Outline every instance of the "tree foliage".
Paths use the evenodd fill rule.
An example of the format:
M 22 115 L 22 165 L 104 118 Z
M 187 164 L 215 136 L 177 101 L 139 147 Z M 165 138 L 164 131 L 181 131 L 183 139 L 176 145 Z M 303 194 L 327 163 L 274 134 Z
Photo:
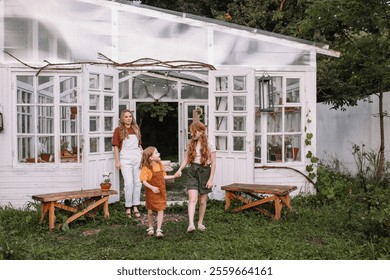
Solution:
M 301 34 L 303 38 L 329 44 L 343 53 L 340 59 L 326 58 L 320 58 L 318 65 L 318 78 L 319 100 L 333 104 L 336 109 L 345 106 L 356 105 L 358 100 L 363 99 L 372 94 L 380 93 L 390 88 L 390 74 L 389 69 L 390 55 L 390 39 L 389 35 L 390 19 L 389 1 L 379 0 L 366 1 L 362 0 L 345 1 L 341 0 L 331 0 L 323 1 L 315 0 L 306 11 L 307 15 L 301 23 Z

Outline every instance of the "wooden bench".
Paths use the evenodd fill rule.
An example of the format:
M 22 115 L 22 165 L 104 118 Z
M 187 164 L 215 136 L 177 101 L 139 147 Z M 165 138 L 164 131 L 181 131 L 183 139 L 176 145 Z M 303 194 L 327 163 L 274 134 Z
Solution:
M 94 209 L 97 210 L 97 206 L 103 205 L 104 218 L 109 218 L 108 203 L 108 199 L 110 195 L 117 194 L 116 190 L 103 191 L 100 189 L 88 189 L 86 190 L 72 191 L 66 192 L 50 193 L 37 195 L 33 195 L 32 199 L 40 201 L 42 205 L 42 211 L 40 221 L 42 223 L 45 217 L 46 213 L 49 213 L 49 230 L 53 229 L 55 225 L 55 208 L 62 209 L 75 214 L 68 218 L 66 222 L 68 224 L 82 216 L 87 215 L 94 216 L 89 212 Z M 74 201 L 68 205 L 64 204 L 67 201 Z
M 250 184 L 233 183 L 233 184 L 222 186 L 221 189 L 225 191 L 225 210 L 229 209 L 231 205 L 231 200 L 238 200 L 244 203 L 243 205 L 233 209 L 234 212 L 242 211 L 246 209 L 253 208 L 259 211 L 264 214 L 269 216 L 276 220 L 280 220 L 283 205 L 287 206 L 291 211 L 290 198 L 289 193 L 297 189 L 297 186 L 285 185 L 272 185 Z M 275 212 L 274 214 L 259 206 L 268 202 L 272 202 L 273 200 Z M 261 195 L 266 195 L 264 196 L 258 196 Z

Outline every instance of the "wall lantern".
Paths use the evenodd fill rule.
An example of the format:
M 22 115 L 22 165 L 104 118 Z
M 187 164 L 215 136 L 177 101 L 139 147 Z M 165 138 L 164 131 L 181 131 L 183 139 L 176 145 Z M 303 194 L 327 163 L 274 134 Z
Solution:
M 266 73 L 265 72 L 259 80 L 259 91 L 260 111 L 263 112 L 273 112 L 275 108 L 274 104 L 275 100 L 275 96 L 273 84 L 273 79 Z
M 0 112 L 0 131 L 1 133 L 4 129 L 3 115 L 2 110 L 3 112 L 3 108 L 0 104 L 1 111 Z

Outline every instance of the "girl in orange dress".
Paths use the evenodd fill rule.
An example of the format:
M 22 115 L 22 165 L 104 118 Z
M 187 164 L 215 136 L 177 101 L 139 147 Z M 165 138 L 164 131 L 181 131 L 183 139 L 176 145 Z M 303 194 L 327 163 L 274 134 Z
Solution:
M 167 201 L 165 179 L 172 179 L 177 176 L 171 175 L 167 175 L 161 162 L 160 154 L 156 148 L 152 146 L 150 146 L 143 151 L 141 163 L 141 170 L 140 179 L 145 188 L 145 192 L 146 200 L 145 205 L 148 211 L 148 225 L 147 234 L 150 236 L 154 235 L 154 230 L 153 226 L 154 222 L 153 211 L 157 211 L 157 227 L 156 234 L 157 238 L 162 238 L 163 234 L 161 228 L 163 220 L 164 210 L 166 209 Z

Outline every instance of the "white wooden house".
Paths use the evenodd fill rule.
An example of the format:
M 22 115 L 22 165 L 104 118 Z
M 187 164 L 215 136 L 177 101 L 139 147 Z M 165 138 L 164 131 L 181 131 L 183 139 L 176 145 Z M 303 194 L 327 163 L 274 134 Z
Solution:
M 328 49 L 328 46 L 281 35 L 182 13 L 172 12 L 125 1 L 82 0 L 54 1 L 30 0 L 2 0 L 0 5 L 0 110 L 3 120 L 3 129 L 0 133 L 1 152 L 0 163 L 0 204 L 21 207 L 35 194 L 93 188 L 97 188 L 103 173 L 114 169 L 111 135 L 118 122 L 119 111 L 124 108 L 135 110 L 137 102 L 169 101 L 178 103 L 179 118 L 177 131 L 179 140 L 178 150 L 179 158 L 183 157 L 188 138 L 188 124 L 201 114 L 209 129 L 209 136 L 217 145 L 217 169 L 215 181 L 217 186 L 211 198 L 224 199 L 220 186 L 234 182 L 254 183 L 293 184 L 298 186 L 298 192 L 313 192 L 313 186 L 304 175 L 308 175 L 306 168 L 310 163 L 306 153 L 316 154 L 316 56 L 320 54 L 337 57 L 339 53 Z M 119 189 L 119 176 L 117 170 L 113 182 L 115 189 Z M 110 200 L 119 200 L 118 195 Z

